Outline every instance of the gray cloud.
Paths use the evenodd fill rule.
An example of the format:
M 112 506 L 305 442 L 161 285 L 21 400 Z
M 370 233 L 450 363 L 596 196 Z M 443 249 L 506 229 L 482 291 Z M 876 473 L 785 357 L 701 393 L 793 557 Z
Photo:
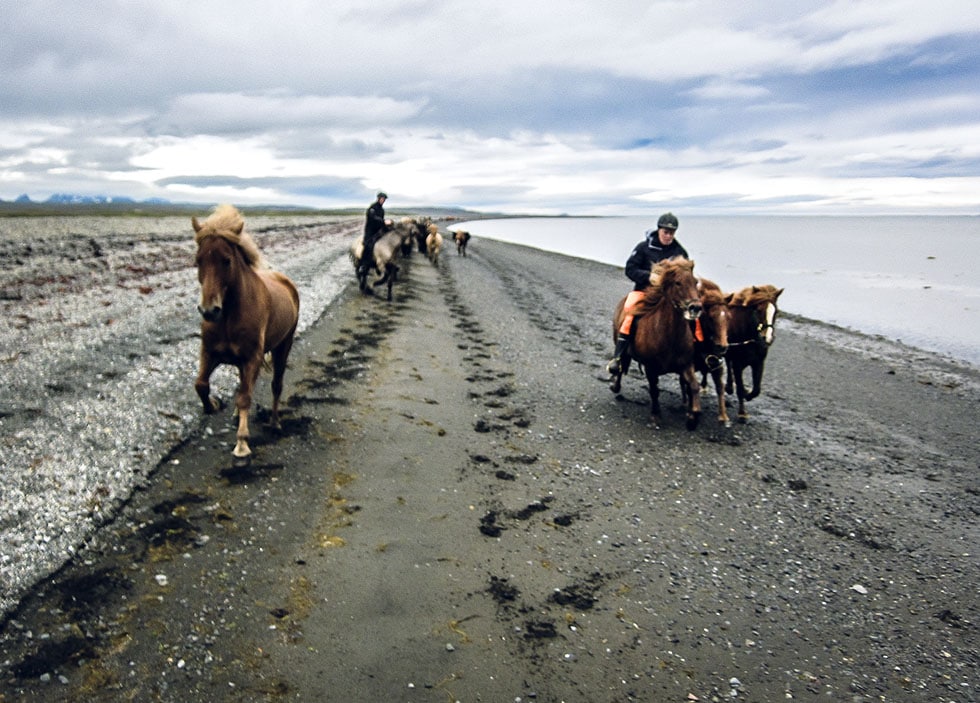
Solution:
M 30 0 L 8 6 L 0 33 L 0 199 L 26 192 L 37 198 L 70 189 L 136 197 L 211 198 L 218 186 L 225 197 L 321 205 L 357 199 L 381 184 L 405 201 L 531 212 L 592 212 L 643 210 L 650 193 L 702 210 L 739 209 L 747 199 L 779 211 L 784 205 L 846 200 L 848 178 L 862 179 L 861 209 L 900 211 L 906 206 L 895 179 L 930 178 L 931 206 L 967 212 L 978 211 L 980 145 L 980 20 L 971 3 L 954 0 L 926 7 L 900 0 L 849 3 L 846 12 L 835 2 L 775 6 L 762 0 L 649 4 L 568 0 L 557 13 L 548 5 L 395 0 L 374 6 L 346 1 L 310 6 L 232 0 L 187 4 L 142 1 L 69 4 Z

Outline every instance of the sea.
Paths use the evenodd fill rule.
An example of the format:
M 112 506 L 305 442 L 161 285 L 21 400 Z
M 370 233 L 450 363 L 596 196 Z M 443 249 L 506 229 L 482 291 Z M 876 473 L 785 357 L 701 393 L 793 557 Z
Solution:
M 727 292 L 749 285 L 773 284 L 784 289 L 778 304 L 786 312 L 876 336 L 980 366 L 980 216 L 682 216 L 677 237 L 695 262 L 695 272 L 718 283 Z M 537 217 L 472 220 L 449 228 L 470 231 L 475 246 L 479 237 L 514 243 L 622 267 L 633 248 L 657 220 L 652 217 Z M 624 274 L 624 292 L 631 286 Z

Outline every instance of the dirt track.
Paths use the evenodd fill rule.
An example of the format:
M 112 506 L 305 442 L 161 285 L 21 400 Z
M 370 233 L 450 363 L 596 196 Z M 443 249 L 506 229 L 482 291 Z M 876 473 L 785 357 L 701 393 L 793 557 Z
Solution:
M 631 375 L 618 401 L 606 388 L 600 371 L 611 349 L 608 314 L 628 283 L 614 268 L 489 241 L 473 241 L 466 259 L 447 251 L 437 269 L 417 255 L 406 263 L 392 305 L 349 289 L 298 342 L 287 378 L 288 415 L 283 437 L 258 436 L 258 458 L 247 471 L 229 471 L 229 418 L 214 418 L 164 461 L 91 552 L 28 599 L 5 630 L 1 700 L 160 701 L 666 701 L 721 700 L 969 701 L 978 698 L 978 452 L 975 445 L 977 372 L 800 320 L 780 320 L 761 397 L 750 404 L 748 425 L 715 426 L 709 397 L 701 428 L 687 432 L 675 384 L 664 381 L 664 428 L 651 430 L 644 381 Z

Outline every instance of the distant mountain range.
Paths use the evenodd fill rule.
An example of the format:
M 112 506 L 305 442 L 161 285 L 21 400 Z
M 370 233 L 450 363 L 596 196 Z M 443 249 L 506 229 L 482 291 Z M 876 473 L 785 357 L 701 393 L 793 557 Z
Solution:
M 91 204 L 137 204 L 135 200 L 127 197 L 98 195 L 90 196 L 62 193 L 57 193 L 42 201 L 34 201 L 26 194 L 19 195 L 13 202 L 19 204 L 41 203 L 46 204 L 70 204 L 74 205 Z M 171 204 L 168 200 L 160 198 L 151 198 L 139 202 L 146 204 L 159 205 Z M 0 202 L 4 202 L 1 198 Z
M 121 196 L 85 195 L 57 193 L 42 201 L 33 200 L 25 193 L 10 201 L 0 200 L 0 215 L 8 216 L 19 215 L 35 215 L 96 214 L 100 215 L 127 214 L 157 216 L 200 211 L 208 206 L 198 203 L 187 203 L 175 202 L 160 198 L 152 198 L 140 201 Z M 405 214 L 417 215 L 421 214 L 452 219 L 468 219 L 486 217 L 494 215 L 450 206 L 417 206 L 409 208 L 398 208 L 390 211 L 393 216 Z M 332 208 L 327 210 L 302 206 L 276 205 L 259 205 L 242 208 L 252 213 L 324 213 L 359 216 L 365 211 L 359 206 Z

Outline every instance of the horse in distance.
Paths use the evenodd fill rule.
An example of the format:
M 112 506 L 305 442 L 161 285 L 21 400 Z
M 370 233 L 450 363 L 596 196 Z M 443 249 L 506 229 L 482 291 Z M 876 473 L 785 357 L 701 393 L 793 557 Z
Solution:
M 453 238 L 457 248 L 457 255 L 465 257 L 468 243 L 471 237 L 470 233 L 468 231 L 460 230 L 455 230 L 453 233 Z
M 427 256 L 432 264 L 437 265 L 443 242 L 443 236 L 439 233 L 437 225 L 430 222 L 427 226 L 427 235 L 425 241 Z
M 267 268 L 255 242 L 244 229 L 244 221 L 238 210 L 230 205 L 219 205 L 203 223 L 192 217 L 197 249 L 195 258 L 200 286 L 201 343 L 199 372 L 194 386 L 207 415 L 221 408 L 221 403 L 210 394 L 210 376 L 222 363 L 236 367 L 239 373 L 239 386 L 235 401 L 238 424 L 233 460 L 236 466 L 248 465 L 252 456 L 248 419 L 255 385 L 266 353 L 271 355 L 273 375 L 272 382 L 273 403 L 270 424 L 279 429 L 279 405 L 285 370 L 298 322 L 300 300 L 296 285 L 285 275 Z

